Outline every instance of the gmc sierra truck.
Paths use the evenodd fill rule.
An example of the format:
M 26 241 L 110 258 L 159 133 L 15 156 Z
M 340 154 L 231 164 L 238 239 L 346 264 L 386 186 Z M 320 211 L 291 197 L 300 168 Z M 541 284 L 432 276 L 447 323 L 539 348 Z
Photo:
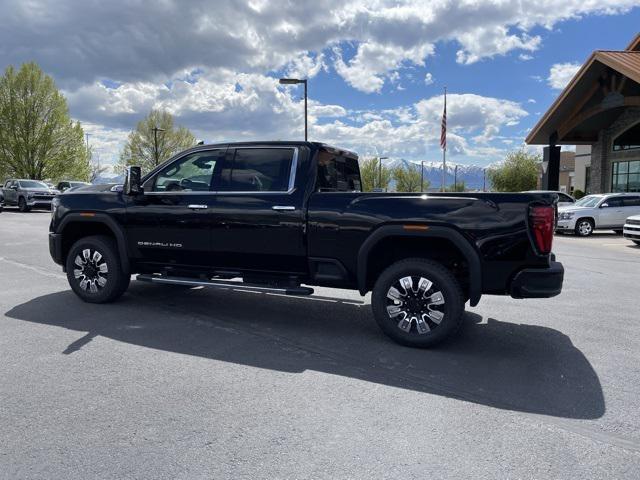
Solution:
M 558 197 L 551 193 L 363 193 L 356 154 L 316 142 L 253 142 L 199 146 L 178 154 L 141 178 L 139 167 L 129 167 L 124 185 L 91 186 L 63 193 L 53 200 L 49 239 L 50 252 L 55 262 L 61 265 L 74 292 L 84 301 L 98 303 L 113 301 L 126 291 L 132 274 L 140 281 L 169 284 L 229 287 L 295 295 L 312 295 L 314 286 L 353 289 L 364 295 L 370 291 L 373 316 L 384 333 L 401 344 L 417 347 L 433 346 L 451 335 L 460 327 L 466 302 L 475 307 L 483 294 L 528 298 L 553 297 L 561 292 L 564 270 L 551 251 Z

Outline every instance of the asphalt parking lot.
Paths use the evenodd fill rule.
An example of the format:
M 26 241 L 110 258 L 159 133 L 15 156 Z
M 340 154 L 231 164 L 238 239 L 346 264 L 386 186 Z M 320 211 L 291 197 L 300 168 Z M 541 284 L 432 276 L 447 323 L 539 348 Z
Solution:
M 47 241 L 48 212 L 19 213 L 7 208 L 0 218 L 0 478 L 236 478 L 581 478 L 637 479 L 640 474 L 640 338 L 638 289 L 640 248 L 608 231 L 586 239 L 556 236 L 554 250 L 566 269 L 564 294 L 549 300 L 518 300 L 488 296 L 467 313 L 464 328 L 455 340 L 435 350 L 415 350 L 395 345 L 380 333 L 370 314 L 369 299 L 341 290 L 317 289 L 317 297 L 300 298 L 214 289 L 191 289 L 135 283 L 121 300 L 111 305 L 85 305 L 72 294 L 60 269 L 49 257 Z

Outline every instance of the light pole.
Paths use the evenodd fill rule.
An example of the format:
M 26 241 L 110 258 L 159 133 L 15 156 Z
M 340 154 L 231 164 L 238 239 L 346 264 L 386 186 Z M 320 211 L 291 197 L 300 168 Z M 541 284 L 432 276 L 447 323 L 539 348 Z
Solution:
M 154 127 L 152 130 L 154 134 L 154 158 L 155 166 L 158 166 L 159 162 L 158 153 L 158 146 L 157 133 L 160 132 L 165 132 L 165 129 L 163 129 L 158 127 Z
M 286 85 L 299 84 L 301 83 L 304 84 L 304 114 L 305 134 L 304 138 L 306 142 L 308 139 L 308 123 L 307 116 L 308 118 L 307 111 L 307 79 L 282 78 L 280 78 L 278 83 Z
M 421 193 L 424 193 L 424 161 L 421 161 Z
M 483 192 L 487 191 L 486 190 L 486 169 L 487 168 L 483 169 Z
M 454 191 L 457 192 L 457 173 L 458 167 L 459 166 L 455 165 L 454 174 Z
M 382 188 L 382 160 L 388 159 L 390 157 L 386 157 L 386 156 L 384 157 L 379 157 L 379 188 L 383 189 Z

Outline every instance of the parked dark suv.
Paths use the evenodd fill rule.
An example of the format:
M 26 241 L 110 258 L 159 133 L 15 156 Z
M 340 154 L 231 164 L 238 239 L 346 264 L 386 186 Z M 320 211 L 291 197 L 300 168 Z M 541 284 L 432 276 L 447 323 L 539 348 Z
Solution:
M 54 198 L 49 241 L 52 258 L 64 267 L 72 290 L 86 302 L 103 303 L 116 299 L 127 289 L 132 272 L 142 281 L 167 284 L 213 286 L 294 295 L 312 295 L 314 285 L 370 292 L 374 317 L 383 331 L 400 344 L 423 347 L 434 345 L 456 332 L 462 321 L 465 304 L 477 305 L 483 294 L 510 295 L 515 298 L 550 297 L 561 293 L 563 269 L 551 252 L 557 194 L 441 193 L 361 193 L 361 178 L 356 154 L 315 142 L 256 142 L 200 146 L 178 154 L 140 179 L 140 169 L 130 166 L 124 187 L 101 185 L 71 191 Z

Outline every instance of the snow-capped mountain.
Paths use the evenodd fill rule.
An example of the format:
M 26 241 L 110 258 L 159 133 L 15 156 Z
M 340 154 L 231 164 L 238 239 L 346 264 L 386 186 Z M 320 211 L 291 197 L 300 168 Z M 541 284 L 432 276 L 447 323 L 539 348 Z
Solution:
M 446 170 L 446 181 L 447 185 L 453 185 L 454 181 L 456 165 L 457 167 L 457 183 L 464 182 L 467 190 L 481 190 L 483 187 L 484 170 L 489 167 L 475 165 L 459 164 L 447 161 Z M 442 162 L 424 161 L 424 178 L 430 182 L 429 190 L 440 188 L 442 178 Z M 400 166 L 405 168 L 412 167 L 421 168 L 421 161 L 411 161 L 404 159 L 398 159 L 383 163 L 383 165 L 389 168 L 394 168 Z M 394 189 L 396 183 L 392 180 L 390 185 L 390 189 Z M 487 178 L 486 188 L 489 188 L 489 183 Z

